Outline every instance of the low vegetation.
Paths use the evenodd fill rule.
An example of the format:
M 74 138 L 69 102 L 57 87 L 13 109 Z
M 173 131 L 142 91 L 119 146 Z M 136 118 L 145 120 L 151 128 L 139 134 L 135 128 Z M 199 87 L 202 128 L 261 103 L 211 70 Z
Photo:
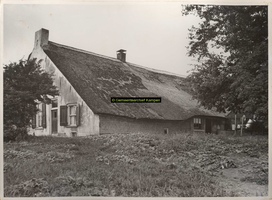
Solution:
M 146 135 L 139 133 L 133 134 L 118 134 L 94 136 L 82 138 L 30 137 L 28 141 L 4 143 L 4 196 L 9 197 L 79 196 L 129 196 L 156 197 L 160 196 L 171 197 L 177 196 L 181 197 L 228 196 L 243 196 L 252 195 L 252 191 L 242 191 L 237 189 L 237 184 L 254 184 L 259 191 L 258 187 L 262 188 L 264 192 L 256 195 L 267 195 L 268 175 L 268 143 L 267 136 L 236 136 L 196 134 L 158 135 Z M 240 175 L 232 180 L 223 174 L 229 170 L 238 170 Z

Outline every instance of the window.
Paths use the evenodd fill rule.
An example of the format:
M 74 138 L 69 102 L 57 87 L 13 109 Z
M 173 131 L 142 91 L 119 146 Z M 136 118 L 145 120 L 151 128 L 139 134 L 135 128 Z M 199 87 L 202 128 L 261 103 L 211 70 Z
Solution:
M 55 99 L 53 100 L 52 101 L 52 108 L 57 108 L 58 106 L 58 101 L 59 100 Z
M 79 126 L 80 122 L 80 115 L 79 110 L 80 106 L 78 104 L 74 103 L 75 104 L 69 104 L 62 106 L 60 106 L 60 125 L 63 126 L 69 126 L 74 127 Z
M 32 123 L 32 128 L 46 128 L 46 104 L 42 103 L 39 103 L 37 106 L 38 112 L 33 116 Z
M 71 126 L 76 126 L 76 113 L 77 105 L 68 105 L 68 125 Z
M 37 114 L 36 115 L 36 120 L 37 122 L 36 127 L 42 127 L 42 107 L 41 109 L 42 104 L 39 104 L 38 107 L 39 110 Z
M 201 118 L 194 118 L 194 129 L 201 129 Z

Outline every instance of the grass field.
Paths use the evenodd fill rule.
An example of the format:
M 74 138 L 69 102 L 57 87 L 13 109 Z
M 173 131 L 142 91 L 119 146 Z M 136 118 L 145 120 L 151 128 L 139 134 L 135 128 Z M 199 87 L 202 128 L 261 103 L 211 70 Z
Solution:
M 195 134 L 159 135 L 149 135 L 138 133 L 136 134 L 118 134 L 94 136 L 79 138 L 32 137 L 26 142 L 4 143 L 4 197 L 65 196 L 121 196 L 150 197 L 167 196 L 171 197 L 238 196 L 268 196 L 268 136 L 238 136 Z

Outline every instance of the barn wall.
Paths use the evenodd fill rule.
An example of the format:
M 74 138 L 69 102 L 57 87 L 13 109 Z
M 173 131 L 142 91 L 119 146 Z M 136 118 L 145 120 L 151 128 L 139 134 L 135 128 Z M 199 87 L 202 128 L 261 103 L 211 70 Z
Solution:
M 182 121 L 181 126 L 181 128 L 182 132 L 191 133 L 193 129 L 192 119 L 188 119 L 190 120 L 186 120 Z
M 186 119 L 183 124 L 184 129 L 188 132 L 193 133 L 205 133 L 205 122 L 206 124 L 205 118 L 201 117 L 200 117 L 202 121 L 202 128 L 200 129 L 194 129 L 194 117 L 191 118 L 187 119 Z
M 184 121 L 184 130 L 185 128 L 191 132 L 198 133 L 206 133 L 206 120 L 209 119 L 211 120 L 211 133 L 220 133 L 225 131 L 226 129 L 226 122 L 227 120 L 223 118 L 214 117 L 202 116 L 195 116 L 193 117 L 188 119 Z M 194 126 L 194 117 L 201 118 L 202 122 L 202 124 L 201 129 L 195 129 Z
M 59 90 L 58 105 L 58 134 L 62 136 L 72 136 L 72 132 L 76 132 L 76 136 L 84 136 L 88 135 L 99 134 L 99 116 L 94 114 L 93 112 L 82 99 L 68 81 L 44 52 L 41 48 L 37 48 L 32 51 L 31 58 L 37 58 L 37 60 L 42 59 L 41 65 L 44 70 L 53 75 L 54 83 Z M 74 127 L 60 126 L 60 106 L 69 104 L 67 103 L 76 103 L 80 105 L 80 124 L 78 127 Z M 52 133 L 51 122 L 52 124 L 51 117 L 51 105 L 47 105 L 46 108 L 47 113 L 46 117 L 47 123 L 47 128 L 42 128 L 30 129 L 29 133 L 31 134 L 35 133 L 35 135 L 51 135 Z
M 212 133 L 219 133 L 225 130 L 225 119 L 221 118 L 201 116 L 202 122 L 202 129 L 194 129 L 193 117 L 183 121 L 173 120 L 138 119 L 133 119 L 125 117 L 109 115 L 104 114 L 100 114 L 99 117 L 100 124 L 99 125 L 101 134 L 114 133 L 131 133 L 135 132 L 158 133 L 164 133 L 164 131 L 167 127 L 169 133 L 181 133 L 179 132 L 188 133 L 205 133 L 206 123 L 207 118 L 211 119 L 211 123 Z
M 226 119 L 215 118 L 211 118 L 212 122 L 211 120 L 212 126 L 212 133 L 216 133 L 216 134 L 224 132 L 225 130 Z
M 139 132 L 148 133 L 164 133 L 165 129 L 168 129 L 168 133 L 178 133 L 187 131 L 187 128 L 188 130 L 190 125 L 189 123 L 185 123 L 182 121 L 159 120 L 151 119 L 133 119 L 125 117 L 109 115 L 104 114 L 100 114 L 99 117 L 100 125 L 100 133 L 102 134 L 113 133 L 135 133 Z

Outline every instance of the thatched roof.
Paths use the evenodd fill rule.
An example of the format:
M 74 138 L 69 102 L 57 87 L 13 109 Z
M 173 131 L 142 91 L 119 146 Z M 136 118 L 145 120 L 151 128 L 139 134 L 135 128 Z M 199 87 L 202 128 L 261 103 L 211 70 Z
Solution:
M 223 116 L 222 114 L 204 109 L 199 107 L 196 100 L 192 100 L 191 95 L 186 92 L 185 83 L 185 79 L 181 77 L 154 72 L 131 63 L 127 63 L 122 62 L 117 59 L 104 56 L 54 43 L 49 41 L 48 45 L 43 47 L 44 51 L 68 80 L 82 98 L 93 111 L 95 113 L 100 113 L 124 116 L 135 118 L 165 119 L 172 120 L 183 120 L 191 117 L 195 115 L 218 116 Z M 111 103 L 111 97 L 162 97 L 162 103 Z

